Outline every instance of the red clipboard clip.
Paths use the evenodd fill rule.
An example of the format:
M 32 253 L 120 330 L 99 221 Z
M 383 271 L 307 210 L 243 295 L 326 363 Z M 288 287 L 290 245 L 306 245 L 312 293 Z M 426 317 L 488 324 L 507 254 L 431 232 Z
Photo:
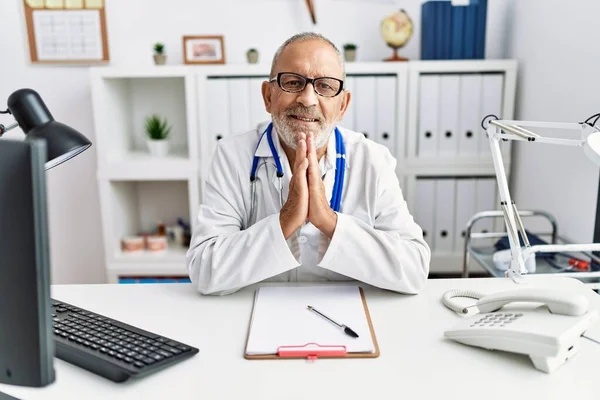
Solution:
M 309 343 L 299 346 L 279 346 L 277 353 L 279 357 L 298 358 L 306 358 L 311 361 L 315 360 L 319 357 L 336 357 L 343 356 L 347 354 L 346 346 L 340 345 L 320 345 L 316 343 Z

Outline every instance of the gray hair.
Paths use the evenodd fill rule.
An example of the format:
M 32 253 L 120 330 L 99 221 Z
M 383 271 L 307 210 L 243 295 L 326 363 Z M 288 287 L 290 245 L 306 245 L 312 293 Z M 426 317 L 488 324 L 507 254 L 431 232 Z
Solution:
M 271 66 L 270 77 L 273 78 L 276 64 L 279 58 L 286 47 L 292 43 L 305 41 L 312 40 L 320 40 L 330 45 L 335 51 L 337 55 L 340 65 L 342 68 L 343 80 L 345 80 L 345 66 L 344 59 L 341 53 L 334 43 L 322 35 L 317 33 L 311 32 L 303 32 L 295 35 L 286 40 L 278 49 L 275 54 Z

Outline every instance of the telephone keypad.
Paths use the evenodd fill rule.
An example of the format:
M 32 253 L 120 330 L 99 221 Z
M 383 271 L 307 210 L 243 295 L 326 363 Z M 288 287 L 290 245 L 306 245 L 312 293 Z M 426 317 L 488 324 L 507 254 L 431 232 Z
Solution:
M 497 326 L 502 327 L 514 321 L 523 316 L 523 313 L 487 313 L 469 326 L 474 327 L 493 327 Z

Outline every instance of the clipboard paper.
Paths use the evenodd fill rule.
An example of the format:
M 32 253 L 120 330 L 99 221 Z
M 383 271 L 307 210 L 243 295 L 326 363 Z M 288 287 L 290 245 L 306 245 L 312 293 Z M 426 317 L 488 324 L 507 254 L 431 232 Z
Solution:
M 244 357 L 249 360 L 272 359 L 305 359 L 314 360 L 318 358 L 377 358 L 380 353 L 363 290 L 357 286 L 265 286 L 256 290 L 249 328 Z M 359 334 L 359 338 L 353 338 L 347 335 L 337 326 L 307 309 L 310 304 L 339 323 L 349 326 Z

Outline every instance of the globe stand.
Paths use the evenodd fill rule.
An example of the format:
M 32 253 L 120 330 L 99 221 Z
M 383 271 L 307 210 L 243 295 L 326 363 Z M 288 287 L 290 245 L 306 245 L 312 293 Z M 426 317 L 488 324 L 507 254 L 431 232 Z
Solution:
M 388 46 L 391 47 L 394 51 L 394 53 L 392 57 L 383 60 L 386 62 L 405 62 L 409 61 L 409 59 L 404 57 L 400 57 L 398 54 L 398 50 L 401 46 L 396 47 L 392 46 Z

